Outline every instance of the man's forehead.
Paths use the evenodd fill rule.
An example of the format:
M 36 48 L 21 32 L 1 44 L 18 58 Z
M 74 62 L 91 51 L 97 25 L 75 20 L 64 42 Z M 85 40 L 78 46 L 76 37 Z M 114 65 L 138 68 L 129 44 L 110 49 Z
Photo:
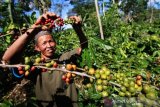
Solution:
M 54 40 L 54 38 L 50 35 L 43 35 L 45 36 L 41 36 L 36 40 L 39 42 L 43 41 Z
M 47 31 L 41 31 L 36 35 L 35 36 L 35 41 L 37 41 L 40 36 L 52 35 L 51 34 L 51 32 Z
M 40 37 L 46 37 L 47 35 L 52 37 L 53 40 L 55 41 L 55 40 L 52 35 L 51 32 L 47 31 L 41 31 L 36 35 L 34 41 L 35 39 L 35 44 L 37 44 L 39 36 Z

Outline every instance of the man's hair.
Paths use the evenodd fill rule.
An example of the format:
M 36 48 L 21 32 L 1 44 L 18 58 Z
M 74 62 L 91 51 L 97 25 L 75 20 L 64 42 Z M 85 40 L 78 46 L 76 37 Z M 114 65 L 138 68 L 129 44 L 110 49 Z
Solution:
M 38 39 L 40 36 L 51 35 L 51 32 L 49 31 L 40 31 L 40 32 L 36 34 L 34 39 L 35 43 L 36 45 L 38 40 Z

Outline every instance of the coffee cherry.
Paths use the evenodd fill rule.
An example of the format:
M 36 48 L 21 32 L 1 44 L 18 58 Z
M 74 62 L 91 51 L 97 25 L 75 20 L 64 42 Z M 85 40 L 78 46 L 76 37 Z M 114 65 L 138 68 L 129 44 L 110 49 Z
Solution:
M 45 58 L 41 58 L 41 62 L 45 62 Z
M 50 63 L 53 65 L 55 62 L 53 59 Z
M 70 83 L 70 78 L 66 78 L 65 82 L 68 84 Z
M 51 67 L 53 65 L 50 63 L 46 63 L 45 67 L 46 66 L 47 67 Z
M 72 65 L 73 70 L 75 71 L 77 68 L 77 66 L 76 65 Z
M 42 68 L 41 72 L 47 72 L 47 69 Z
M 28 76 L 30 72 L 28 70 L 25 72 L 25 76 Z
M 24 69 L 22 68 L 24 67 L 20 66 L 18 67 L 18 71 L 20 71 Z
M 64 80 L 65 81 L 67 77 L 65 76 L 67 75 L 62 75 L 62 80 Z
M 25 73 L 23 70 L 19 70 L 19 74 L 21 75 Z
M 25 57 L 25 64 L 29 64 L 31 60 L 30 59 L 29 57 Z
M 34 66 L 32 66 L 30 70 L 31 71 L 35 71 L 36 67 Z
M 141 80 L 142 78 L 141 74 L 140 76 L 139 74 L 136 78 L 137 80 Z
M 30 65 L 26 65 L 25 67 L 25 71 L 29 70 L 30 69 Z
M 71 64 L 67 64 L 66 67 L 67 70 L 72 70 L 72 65 Z
M 57 68 L 58 66 L 57 62 L 56 61 L 53 65 L 54 68 Z
M 72 75 L 69 71 L 66 75 L 67 78 L 71 78 Z

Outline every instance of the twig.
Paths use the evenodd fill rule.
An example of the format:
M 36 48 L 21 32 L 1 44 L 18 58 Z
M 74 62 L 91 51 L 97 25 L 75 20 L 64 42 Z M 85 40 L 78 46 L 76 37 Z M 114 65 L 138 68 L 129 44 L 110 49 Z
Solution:
M 7 98 L 8 99 L 11 95 L 12 97 L 13 93 L 15 93 L 19 88 L 23 88 L 22 87 L 30 82 L 30 80 L 23 79 L 19 85 L 18 83 L 10 93 L 8 96 L 4 96 L 3 98 Z
M 116 83 L 112 81 L 109 81 L 109 83 L 119 87 L 121 87 L 121 85 Z
M 70 71 L 65 69 L 59 68 L 49 68 L 42 66 L 36 66 L 34 67 L 41 68 L 53 71 L 58 71 L 69 72 L 82 76 L 84 76 L 95 79 L 95 77 L 85 74 L 87 73 L 82 73 L 74 71 Z
M 1 64 L 0 63 L 0 67 L 19 67 L 20 66 L 25 67 L 26 65 L 17 64 L 13 65 Z
M 0 35 L 0 38 L 10 35 L 15 34 L 13 33 L 6 33 L 8 34 Z M 37 28 L 43 27 L 44 25 L 39 25 Z M 29 29 L 36 29 L 34 28 L 26 28 Z M 47 26 L 51 24 L 47 24 L 44 26 Z M 21 30 L 20 33 L 22 36 Z
M 83 68 L 79 68 L 77 67 L 78 70 L 85 71 Z
M 0 38 L 13 34 L 14 33 L 6 33 L 8 34 L 0 35 Z
M 159 88 L 155 86 L 150 86 L 159 91 L 160 91 L 160 88 Z

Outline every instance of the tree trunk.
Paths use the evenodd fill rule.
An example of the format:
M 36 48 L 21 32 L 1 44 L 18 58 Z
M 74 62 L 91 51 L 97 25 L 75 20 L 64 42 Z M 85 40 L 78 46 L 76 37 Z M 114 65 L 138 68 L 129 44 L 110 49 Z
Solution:
M 99 14 L 98 4 L 97 0 L 95 0 L 95 4 L 97 16 L 100 29 L 101 39 L 105 40 L 104 39 L 103 31 L 101 21 Z
M 8 5 L 9 18 L 11 22 L 12 23 L 13 23 L 13 19 L 12 10 L 12 0 L 9 0 Z
M 115 4 L 115 0 L 112 0 L 113 4 Z
M 42 14 L 47 12 L 48 10 L 48 8 L 44 0 L 40 0 L 42 5 L 42 9 L 41 7 L 42 11 Z
M 153 17 L 153 8 L 150 4 L 151 12 L 150 23 L 152 23 Z M 151 3 L 151 0 L 150 1 Z M 154 1 L 155 3 L 155 0 Z

